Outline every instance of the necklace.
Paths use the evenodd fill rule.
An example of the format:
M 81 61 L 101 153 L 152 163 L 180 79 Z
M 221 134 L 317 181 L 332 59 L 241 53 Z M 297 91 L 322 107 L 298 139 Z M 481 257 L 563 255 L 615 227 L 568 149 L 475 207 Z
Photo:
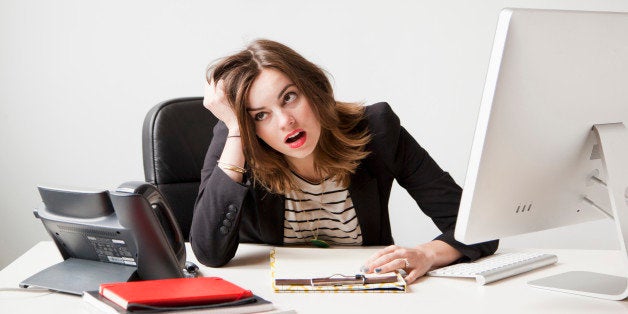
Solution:
M 314 228 L 314 220 L 312 217 L 311 213 L 307 212 L 302 209 L 300 201 L 298 205 L 302 212 L 307 215 L 306 220 L 310 226 L 310 230 L 312 230 L 312 238 L 307 241 L 312 245 L 321 248 L 327 248 L 331 246 L 324 240 L 318 239 L 319 231 L 319 226 L 318 228 L 320 217 L 317 217 L 316 221 L 316 228 Z M 319 206 L 318 210 L 323 210 L 323 196 L 325 193 L 325 188 L 324 184 L 325 180 L 320 183 L 322 190 L 319 196 Z
M 316 231 L 313 238 L 309 240 L 312 245 L 318 247 L 323 248 L 327 248 L 331 246 L 326 242 L 326 241 L 318 239 L 319 230 L 318 228 L 319 220 L 320 216 L 318 216 L 316 222 Z M 321 183 L 322 190 L 320 195 L 319 198 L 319 210 L 323 210 L 323 196 L 325 192 L 325 189 L 324 184 L 325 180 L 324 179 Z M 311 228 L 313 229 L 311 225 L 313 225 L 310 223 Z M 308 221 L 309 223 L 309 218 Z

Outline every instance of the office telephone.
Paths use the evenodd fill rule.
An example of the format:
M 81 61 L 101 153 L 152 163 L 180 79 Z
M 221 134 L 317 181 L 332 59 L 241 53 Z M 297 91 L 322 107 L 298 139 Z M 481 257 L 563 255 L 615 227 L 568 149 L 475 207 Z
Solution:
M 35 217 L 40 219 L 65 260 L 21 282 L 20 287 L 36 286 L 78 295 L 87 290 L 96 290 L 101 283 L 110 282 L 187 277 L 195 275 L 188 271 L 196 268 L 187 263 L 184 239 L 178 224 L 168 204 L 156 187 L 144 182 L 125 182 L 114 191 L 81 191 L 44 187 L 38 187 L 43 204 L 34 211 Z

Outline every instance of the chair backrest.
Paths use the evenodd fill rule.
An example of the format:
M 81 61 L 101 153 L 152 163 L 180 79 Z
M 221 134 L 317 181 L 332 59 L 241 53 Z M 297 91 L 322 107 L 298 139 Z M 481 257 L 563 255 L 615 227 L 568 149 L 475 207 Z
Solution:
M 172 209 L 187 242 L 188 241 L 195 200 L 197 195 L 200 182 L 200 172 L 203 165 L 205 155 L 213 135 L 213 128 L 218 120 L 202 104 L 202 97 L 190 97 L 174 99 L 162 102 L 153 107 L 147 114 L 144 121 L 142 135 L 143 157 L 145 180 L 157 186 Z

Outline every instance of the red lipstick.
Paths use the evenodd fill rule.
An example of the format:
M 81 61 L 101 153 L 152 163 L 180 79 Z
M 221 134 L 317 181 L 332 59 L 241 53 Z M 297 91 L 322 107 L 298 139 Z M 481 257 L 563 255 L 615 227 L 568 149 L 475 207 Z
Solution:
M 288 134 L 285 138 L 284 141 L 289 147 L 294 148 L 298 148 L 305 144 L 307 137 L 307 135 L 305 131 L 301 129 L 296 129 Z

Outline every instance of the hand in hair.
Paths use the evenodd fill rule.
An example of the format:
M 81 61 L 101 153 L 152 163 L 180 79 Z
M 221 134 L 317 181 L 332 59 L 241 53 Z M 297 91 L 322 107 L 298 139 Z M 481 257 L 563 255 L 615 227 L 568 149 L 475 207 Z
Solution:
M 211 83 L 205 81 L 204 88 L 204 98 L 203 103 L 204 107 L 211 111 L 214 116 L 225 123 L 229 130 L 229 134 L 239 134 L 239 128 L 236 116 L 225 96 L 223 80 L 219 80 L 216 84 L 213 80 Z

